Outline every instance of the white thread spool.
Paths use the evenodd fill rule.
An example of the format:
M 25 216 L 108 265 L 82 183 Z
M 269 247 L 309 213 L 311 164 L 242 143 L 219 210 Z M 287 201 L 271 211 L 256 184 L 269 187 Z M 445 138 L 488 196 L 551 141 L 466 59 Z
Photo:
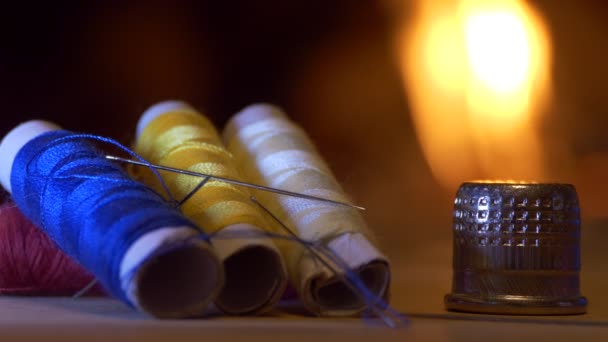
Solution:
M 269 310 L 278 302 L 287 284 L 287 273 L 281 253 L 271 239 L 258 237 L 264 232 L 261 228 L 248 223 L 239 223 L 220 228 L 216 238 L 212 238 L 212 242 L 218 255 L 224 266 L 226 277 L 224 285 L 215 302 L 218 308 L 229 314 L 259 314 Z M 197 112 L 188 104 L 181 101 L 165 101 L 154 105 L 144 112 L 137 125 L 136 137 L 138 140 L 148 125 L 161 116 L 182 111 Z M 221 238 L 222 233 L 235 234 L 227 239 Z M 245 236 L 259 236 L 253 239 L 244 237 L 239 239 L 238 235 Z M 205 188 L 198 190 L 204 193 Z M 143 157 L 148 158 L 144 152 Z M 207 162 L 201 159 L 201 163 Z M 206 227 L 200 227 L 204 231 Z
M 341 188 L 307 136 L 301 129 L 287 119 L 279 108 L 269 105 L 260 104 L 247 107 L 230 120 L 224 132 L 224 140 L 249 181 L 268 186 L 344 202 L 348 201 Z M 326 241 L 329 249 L 348 263 L 349 267 L 356 270 L 369 289 L 378 296 L 387 296 L 390 278 L 388 261 L 369 240 L 372 238 L 360 214 L 351 208 L 341 207 L 321 202 L 257 192 L 258 199 L 302 239 L 314 241 Z M 352 315 L 360 312 L 366 307 L 363 301 L 349 289 L 328 269 L 322 266 L 311 254 L 300 247 L 292 244 L 285 252 L 292 281 L 305 305 L 312 312 L 324 315 Z
M 120 264 L 120 277 L 123 291 L 130 302 L 139 310 L 157 317 L 166 318 L 178 318 L 199 316 L 203 315 L 209 304 L 218 292 L 223 281 L 223 271 L 217 257 L 207 243 L 191 238 L 199 233 L 195 228 L 184 226 L 182 227 L 166 227 L 147 233 L 134 242 L 126 252 Z M 13 163 L 18 153 L 28 142 L 42 134 L 60 129 L 58 125 L 45 121 L 36 120 L 23 123 L 9 132 L 0 143 L 0 182 L 7 191 L 12 192 L 11 177 Z M 180 245 L 181 247 L 173 251 L 159 255 L 154 255 L 157 251 L 173 245 Z M 179 282 L 172 281 L 179 278 Z

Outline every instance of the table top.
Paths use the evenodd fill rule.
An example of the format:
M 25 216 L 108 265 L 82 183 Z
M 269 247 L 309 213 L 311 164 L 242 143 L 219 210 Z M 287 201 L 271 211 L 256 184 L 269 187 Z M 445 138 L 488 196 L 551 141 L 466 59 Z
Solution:
M 22 340 L 103 341 L 139 340 L 154 341 L 176 340 L 195 341 L 210 337 L 214 341 L 252 341 L 289 338 L 290 342 L 310 340 L 391 341 L 459 341 L 484 340 L 517 342 L 538 340 L 571 341 L 576 337 L 586 341 L 608 341 L 608 275 L 603 262 L 608 259 L 608 229 L 604 229 L 605 222 L 597 222 L 584 232 L 582 244 L 583 271 L 581 275 L 582 292 L 589 300 L 588 312 L 584 315 L 562 316 L 513 316 L 487 315 L 447 312 L 443 306 L 443 296 L 449 292 L 451 284 L 451 242 L 449 237 L 440 237 L 417 248 L 391 252 L 393 277 L 391 300 L 392 306 L 410 319 L 404 328 L 391 329 L 384 326 L 377 320 L 367 320 L 355 318 L 322 318 L 312 317 L 284 308 L 260 317 L 237 317 L 213 316 L 203 319 L 181 320 L 159 320 L 144 316 L 115 300 L 106 298 L 78 298 L 0 297 L 0 341 Z
M 295 341 L 316 340 L 322 341 L 333 340 L 370 341 L 374 340 L 425 341 L 457 341 L 464 340 L 521 341 L 536 340 L 571 341 L 575 338 L 582 338 L 586 341 L 605 341 L 608 337 L 608 322 L 591 317 L 579 316 L 546 318 L 489 316 L 445 313 L 431 314 L 416 313 L 411 315 L 407 326 L 397 329 L 386 328 L 377 321 L 366 321 L 354 318 L 342 319 L 331 319 L 308 317 L 284 313 L 274 313 L 261 317 L 214 317 L 196 320 L 157 320 L 145 317 L 114 300 L 97 298 L 78 299 L 62 298 L 6 298 L 0 299 L 0 336 L 2 341 L 22 340 L 103 341 L 137 340 L 156 341 L 174 340 L 193 341 L 210 338 L 214 341 L 251 341 L 266 340 L 270 338 Z

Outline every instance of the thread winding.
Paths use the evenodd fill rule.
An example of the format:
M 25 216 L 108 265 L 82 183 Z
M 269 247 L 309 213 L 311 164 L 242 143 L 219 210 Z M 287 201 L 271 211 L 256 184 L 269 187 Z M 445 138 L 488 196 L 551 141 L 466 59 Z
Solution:
M 216 304 L 229 313 L 258 313 L 270 308 L 278 299 L 285 285 L 282 260 L 271 253 L 260 253 L 255 249 L 261 246 L 274 253 L 266 241 L 257 245 L 251 242 L 272 239 L 283 242 L 280 250 L 291 259 L 290 272 L 304 303 L 311 311 L 322 314 L 347 314 L 359 312 L 367 306 L 388 322 L 392 319 L 377 308 L 393 314 L 380 297 L 386 294 L 389 276 L 386 259 L 366 240 L 373 238 L 355 210 L 299 198 L 281 197 L 263 192 L 258 194 L 265 202 L 263 209 L 276 211 L 286 223 L 297 230 L 297 236 L 291 237 L 277 233 L 278 227 L 271 228 L 245 190 L 217 181 L 217 192 L 202 201 L 202 208 L 214 207 L 213 200 L 229 199 L 210 214 L 217 217 L 206 222 L 212 229 L 209 237 L 199 233 L 196 226 L 178 213 L 156 193 L 129 178 L 118 166 L 112 163 L 84 140 L 95 140 L 119 147 L 141 161 L 146 161 L 130 150 L 108 138 L 84 134 L 78 135 L 45 127 L 30 140 L 8 135 L 0 146 L 0 151 L 16 155 L 7 168 L 0 168 L 0 180 L 6 188 L 13 190 L 15 199 L 31 219 L 42 227 L 62 249 L 92 271 L 110 292 L 127 303 L 159 317 L 184 317 L 200 315 L 221 282 L 221 269 L 202 240 L 211 237 L 220 250 L 224 241 L 230 241 L 223 247 L 249 263 L 230 257 L 222 257 L 230 281 L 230 270 L 241 275 L 231 280 L 254 279 L 257 293 L 264 289 L 265 299 L 252 302 L 243 287 L 235 287 L 222 299 L 229 286 L 225 286 Z M 271 122 L 270 118 L 286 120 L 284 116 L 267 113 L 270 108 L 262 107 L 262 122 L 267 121 L 268 127 L 242 130 L 256 139 L 246 142 L 254 148 L 242 154 L 240 160 L 251 179 L 257 179 L 260 184 L 343 202 L 348 200 L 304 132 L 290 122 Z M 238 173 L 226 173 L 222 166 L 229 170 L 235 169 L 230 154 L 221 145 L 218 134 L 206 119 L 194 111 L 182 110 L 176 125 L 159 124 L 157 137 L 165 151 L 149 150 L 153 162 L 167 165 L 165 156 L 174 153 L 190 156 L 202 136 L 205 168 L 193 170 L 239 180 Z M 190 187 L 182 191 L 171 184 L 171 175 L 179 179 L 180 174 L 166 174 L 164 180 L 150 167 L 143 172 L 146 179 L 174 205 L 176 199 L 188 199 L 182 204 L 197 203 L 195 195 L 207 194 L 209 179 L 204 179 L 205 191 L 190 193 L 202 180 L 190 177 Z M 254 114 L 237 116 L 227 130 L 227 137 L 242 125 L 260 117 L 257 109 Z M 255 220 L 238 214 L 239 206 L 234 206 L 235 199 L 253 212 Z M 251 165 L 255 159 L 269 150 L 255 150 L 269 141 L 273 152 Z M 240 190 L 234 197 L 220 195 L 226 189 Z M 247 223 L 234 223 L 221 215 L 238 217 Z M 333 266 L 330 271 L 318 264 L 326 258 Z M 246 248 L 236 247 L 234 241 L 248 241 Z M 171 133 L 162 135 L 161 128 L 177 128 Z M 357 292 L 358 297 L 344 294 L 344 290 Z M 154 127 L 156 117 L 143 127 Z M 281 136 L 279 143 L 267 138 Z M 266 273 L 260 271 L 260 264 L 266 265 Z M 275 279 L 271 283 L 262 280 L 269 277 Z M 177 140 L 186 137 L 185 141 L 178 145 Z M 230 222 L 222 227 L 221 219 Z M 318 230 L 320 221 L 325 230 Z M 7 187 L 7 173 L 11 180 Z M 215 144 L 208 144 L 209 137 Z
M 222 278 L 221 267 L 194 224 L 184 217 L 155 192 L 130 178 L 119 166 L 106 160 L 102 154 L 80 136 L 35 122 L 30 122 L 17 127 L 3 140 L 0 150 L 16 152 L 10 171 L 10 188 L 15 202 L 27 217 L 44 231 L 62 250 L 88 269 L 109 292 L 126 303 L 158 317 L 185 317 L 201 315 L 216 292 Z M 44 129 L 31 133 L 31 126 L 41 125 Z M 183 262 L 179 267 L 175 267 L 175 262 Z
M 267 105 L 253 105 L 236 114 L 229 122 L 224 132 L 224 140 L 248 181 L 272 187 L 343 202 L 349 202 L 348 198 L 304 131 L 289 120 L 278 108 Z M 387 294 L 389 279 L 388 261 L 371 242 L 373 237 L 360 214 L 351 208 L 264 192 L 255 192 L 255 196 L 286 225 L 292 228 L 300 239 L 322 243 L 341 260 L 346 261 L 339 271 L 347 273 L 347 269 L 354 269 L 371 293 L 381 297 Z M 312 312 L 325 315 L 348 315 L 360 312 L 366 307 L 366 303 L 325 267 L 321 265 L 309 251 L 295 244 L 282 246 L 282 251 L 286 258 L 291 280 L 307 308 Z
M 181 169 L 235 179 L 240 178 L 232 162 L 232 157 L 223 147 L 220 139 L 212 124 L 205 117 L 194 111 L 184 108 L 170 112 L 167 112 L 151 121 L 138 136 L 134 150 L 149 162 Z M 196 193 L 181 206 L 182 213 L 189 217 L 208 233 L 213 233 L 229 225 L 246 222 L 262 228 L 267 225 L 260 213 L 249 200 L 249 195 L 246 189 L 217 180 L 208 180 L 203 191 Z M 169 190 L 178 201 L 187 196 L 201 182 L 200 178 L 174 173 L 163 172 L 162 177 Z M 162 183 L 146 168 L 132 168 L 132 173 L 145 184 L 160 192 Z
M 60 250 L 48 236 L 28 220 L 12 202 L 0 203 L 0 294 L 36 296 L 61 296 L 72 295 L 89 284 L 94 278 L 89 272 Z M 103 290 L 99 287 L 93 287 L 86 295 L 101 295 Z
M 178 102 L 163 102 L 152 107 L 142 116 L 138 129 L 135 151 L 152 163 L 237 180 L 241 179 L 230 153 L 226 150 L 216 129 L 207 118 L 184 103 Z M 280 253 L 270 239 L 219 239 L 213 243 L 223 261 L 226 274 L 225 286 L 215 302 L 224 312 L 232 314 L 255 314 L 266 311 L 278 301 L 285 288 L 287 276 Z M 250 194 L 245 188 L 214 179 L 202 179 L 178 173 L 162 172 L 162 183 L 145 168 L 131 168 L 132 174 L 154 189 L 159 190 L 163 182 L 178 201 L 182 201 L 180 209 L 206 233 L 217 235 L 231 231 L 265 231 L 270 226 L 259 209 L 250 200 Z M 192 193 L 202 182 L 205 187 Z

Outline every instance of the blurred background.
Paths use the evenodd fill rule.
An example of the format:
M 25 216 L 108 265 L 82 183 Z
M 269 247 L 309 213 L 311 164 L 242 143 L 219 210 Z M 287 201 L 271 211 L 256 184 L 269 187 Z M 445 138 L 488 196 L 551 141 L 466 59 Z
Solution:
M 460 182 L 472 179 L 507 179 L 570 182 L 578 186 L 585 226 L 590 226 L 588 237 L 599 235 L 608 215 L 608 138 L 608 98 L 606 94 L 608 75 L 608 3 L 603 1 L 474 1 L 470 0 L 298 1 L 152 1 L 140 2 L 115 1 L 31 4 L 25 1 L 3 8 L 1 26 L 0 82 L 2 109 L 0 128 L 2 135 L 19 122 L 34 118 L 54 120 L 67 129 L 107 135 L 129 144 L 139 115 L 151 104 L 168 99 L 184 99 L 202 110 L 221 128 L 230 116 L 252 102 L 271 102 L 280 106 L 311 135 L 354 201 L 368 208 L 365 214 L 385 249 L 394 259 L 439 258 L 441 263 L 449 266 L 452 198 Z

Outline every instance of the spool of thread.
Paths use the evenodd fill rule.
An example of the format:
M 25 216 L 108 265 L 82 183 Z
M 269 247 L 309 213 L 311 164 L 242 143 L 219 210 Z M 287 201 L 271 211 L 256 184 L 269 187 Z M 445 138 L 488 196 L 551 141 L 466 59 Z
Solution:
M 268 229 L 269 225 L 259 208 L 250 199 L 250 195 L 246 188 L 210 178 L 204 185 L 181 205 L 182 212 L 191 219 L 208 234 L 212 234 L 212 242 L 223 262 L 226 276 L 225 285 L 214 303 L 223 311 L 229 314 L 257 314 L 268 310 L 279 300 L 287 281 L 286 271 L 281 254 L 273 242 L 267 238 L 235 238 L 225 239 L 213 237 L 223 233 L 245 235 L 250 232 L 253 236 Z M 143 114 L 138 124 L 135 151 L 152 163 L 237 180 L 241 178 L 230 154 L 225 148 L 217 131 L 210 121 L 187 104 L 177 101 L 166 101 L 153 106 Z M 162 176 L 170 191 L 178 201 L 188 196 L 203 179 L 191 176 L 163 171 Z M 140 180 L 161 192 L 161 185 L 149 170 L 132 168 Z
M 271 105 L 252 105 L 234 116 L 229 122 L 223 135 L 229 150 L 234 156 L 240 170 L 244 172 L 247 181 L 267 186 L 343 202 L 349 202 L 340 186 L 304 131 L 289 120 L 281 110 Z M 324 202 L 284 196 L 266 192 L 257 192 L 255 197 L 302 239 L 323 244 L 355 270 L 372 293 L 380 297 L 387 296 L 390 278 L 388 261 L 372 243 L 373 237 L 359 213 L 355 209 L 329 204 Z M 291 281 L 304 304 L 311 312 L 322 315 L 350 315 L 359 313 L 367 307 L 363 301 L 333 273 L 321 265 L 309 251 L 295 244 L 284 245 L 282 252 L 286 258 Z
M 20 210 L 6 197 L 0 195 L 3 199 L 0 205 L 0 294 L 32 296 L 71 296 L 85 288 L 95 279 L 90 273 L 63 252 L 50 240 L 46 234 L 24 217 Z M 86 295 L 100 295 L 104 292 L 98 285 L 86 291 Z
M 48 234 L 59 247 L 91 272 L 111 294 L 142 311 L 158 317 L 188 317 L 201 315 L 220 288 L 222 280 L 222 268 L 208 243 L 201 238 L 196 226 L 168 205 L 161 197 L 145 186 L 133 180 L 117 165 L 110 162 L 81 136 L 62 130 L 57 126 L 46 121 L 29 121 L 18 126 L 8 133 L 0 144 L 0 182 L 13 196 L 15 202 L 26 216 Z

